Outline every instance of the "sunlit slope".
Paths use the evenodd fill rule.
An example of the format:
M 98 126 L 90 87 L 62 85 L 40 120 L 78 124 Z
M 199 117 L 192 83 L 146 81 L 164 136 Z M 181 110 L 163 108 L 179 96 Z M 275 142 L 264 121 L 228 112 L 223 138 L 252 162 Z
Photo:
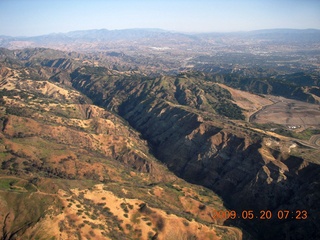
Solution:
M 0 159 L 1 163 L 0 178 L 0 232 L 3 239 L 136 239 L 148 239 L 154 237 L 161 239 L 179 238 L 220 239 L 224 237 L 241 239 L 242 233 L 239 229 L 222 226 L 226 218 L 213 218 L 212 213 L 217 210 L 225 210 L 222 200 L 210 190 L 187 183 L 172 174 L 151 155 L 146 141 L 141 139 L 140 134 L 130 127 L 123 119 L 111 112 L 92 104 L 88 98 L 76 91 L 65 86 L 45 80 L 34 80 L 26 75 L 25 79 L 21 78 L 22 70 L 5 67 L 0 93 L 1 100 L 0 115 L 1 130 L 0 137 Z

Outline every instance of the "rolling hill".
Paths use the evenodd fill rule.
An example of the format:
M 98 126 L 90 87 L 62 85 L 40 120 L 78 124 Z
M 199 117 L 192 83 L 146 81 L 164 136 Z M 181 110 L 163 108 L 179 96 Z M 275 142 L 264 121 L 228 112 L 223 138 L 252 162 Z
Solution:
M 107 57 L 101 55 L 92 61 L 93 53 L 64 52 L 50 49 L 37 49 L 14 50 L 0 49 L 1 72 L 0 87 L 1 115 L 0 153 L 1 159 L 0 182 L 2 238 L 76 239 L 80 238 L 101 239 L 252 239 L 319 238 L 319 222 L 318 212 L 320 168 L 318 157 L 320 149 L 316 144 L 307 143 L 293 136 L 289 137 L 265 129 L 248 121 L 254 111 L 247 102 L 254 101 L 256 110 L 270 104 L 271 95 L 246 94 L 221 83 L 221 78 L 210 73 L 195 71 L 182 71 L 177 74 L 158 74 L 143 70 L 144 63 L 138 68 L 126 68 L 122 62 L 109 64 Z M 235 219 L 227 219 L 226 210 L 237 212 Z M 290 210 L 290 217 L 279 219 L 278 213 Z M 272 219 L 260 219 L 264 211 L 271 211 Z M 244 216 L 250 210 L 256 215 L 253 219 Z

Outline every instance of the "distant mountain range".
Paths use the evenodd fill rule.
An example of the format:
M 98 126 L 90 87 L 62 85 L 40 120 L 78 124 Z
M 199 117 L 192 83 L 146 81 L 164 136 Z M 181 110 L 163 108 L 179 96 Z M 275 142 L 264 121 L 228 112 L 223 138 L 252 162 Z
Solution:
M 0 47 L 11 48 L 38 47 L 50 47 L 51 43 L 60 44 L 67 44 L 77 42 L 85 42 L 122 41 L 159 41 L 172 43 L 173 42 L 190 42 L 206 41 L 218 38 L 233 38 L 257 40 L 288 42 L 320 42 L 320 30 L 316 29 L 306 29 L 302 30 L 294 29 L 275 29 L 251 31 L 247 32 L 211 33 L 187 33 L 173 32 L 160 29 L 128 29 L 118 30 L 96 29 L 92 30 L 86 30 L 74 31 L 66 33 L 54 33 L 46 35 L 27 37 L 22 37 L 0 36 Z

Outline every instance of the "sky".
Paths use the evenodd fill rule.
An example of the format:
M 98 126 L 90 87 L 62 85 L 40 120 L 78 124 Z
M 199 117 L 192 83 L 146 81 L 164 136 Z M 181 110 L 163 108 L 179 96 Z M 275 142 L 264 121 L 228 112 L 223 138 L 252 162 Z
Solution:
M 61 33 L 78 30 L 99 29 L 107 29 L 111 30 L 118 29 L 141 28 L 160 28 L 166 30 L 184 32 L 225 32 L 258 30 L 262 29 L 285 28 L 305 29 L 310 28 L 320 29 L 320 0 L 85 0 L 0 0 L 0 35 L 15 36 L 34 36 L 55 33 Z

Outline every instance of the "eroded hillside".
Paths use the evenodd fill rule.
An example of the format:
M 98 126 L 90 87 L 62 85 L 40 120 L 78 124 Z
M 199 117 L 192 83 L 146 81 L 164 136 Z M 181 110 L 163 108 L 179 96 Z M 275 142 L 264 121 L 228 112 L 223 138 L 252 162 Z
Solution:
M 186 183 L 171 173 L 149 153 L 149 148 L 146 141 L 122 119 L 112 112 L 93 105 L 89 99 L 75 90 L 60 84 L 42 80 L 33 80 L 26 68 L 11 68 L 2 66 L 2 83 L 0 92 L 1 96 L 0 121 L 1 125 L 0 142 L 0 157 L 1 161 L 0 180 L 0 231 L 2 239 L 149 239 L 174 239 L 178 238 L 219 239 L 226 237 L 234 239 L 242 239 L 242 233 L 239 229 L 224 226 L 225 218 L 212 218 L 212 212 L 225 209 L 222 200 L 208 189 Z
M 318 234 L 314 229 L 318 229 L 317 216 L 317 202 L 319 198 L 319 193 L 317 189 L 319 182 L 319 165 L 318 158 L 319 150 L 316 146 L 312 148 L 302 145 L 293 138 L 279 137 L 275 134 L 257 129 L 253 126 L 231 119 L 242 119 L 245 112 L 234 103 L 230 92 L 216 83 L 203 81 L 203 76 L 195 75 L 183 75 L 175 78 L 169 77 L 161 77 L 157 79 L 147 79 L 133 80 L 134 78 L 123 77 L 119 80 L 100 81 L 99 77 L 84 78 L 82 74 L 73 74 L 71 81 L 73 86 L 89 96 L 96 103 L 111 109 L 118 109 L 119 114 L 123 117 L 149 141 L 156 157 L 165 163 L 174 172 L 179 176 L 191 182 L 203 185 L 220 194 L 229 206 L 240 212 L 244 210 L 251 209 L 258 213 L 262 210 L 270 210 L 276 217 L 278 210 L 289 209 L 294 212 L 298 209 L 307 209 L 311 217 L 303 221 L 282 221 L 275 218 L 271 221 L 263 221 L 255 219 L 240 222 L 241 226 L 250 226 L 253 234 L 260 238 L 273 238 L 279 235 L 298 239 L 306 234 L 313 236 Z M 294 227 L 294 232 L 286 229 Z M 222 110 L 219 105 L 223 106 Z
M 320 199 L 319 185 L 320 171 L 318 158 L 320 151 L 316 144 L 308 143 L 297 138 L 285 136 L 249 122 L 251 114 L 271 103 L 265 96 L 249 95 L 216 82 L 212 77 L 198 72 L 182 73 L 174 76 L 150 75 L 138 71 L 113 69 L 85 64 L 74 68 L 58 60 L 49 65 L 46 59 L 35 60 L 37 68 L 27 68 L 38 81 L 26 76 L 26 65 L 30 61 L 18 59 L 12 56 L 10 65 L 4 68 L 3 73 L 2 92 L 2 117 L 3 173 L 7 175 L 37 177 L 50 182 L 54 179 L 69 179 L 60 184 L 54 183 L 55 195 L 61 189 L 67 192 L 65 199 L 74 196 L 75 207 L 64 208 L 63 212 L 77 210 L 76 216 L 87 217 L 82 214 L 85 208 L 80 205 L 92 201 L 102 206 L 105 202 L 98 202 L 99 194 L 93 190 L 91 198 L 87 194 L 94 183 L 104 183 L 95 187 L 97 191 L 107 195 L 116 202 L 109 191 L 121 199 L 110 212 L 117 217 L 112 220 L 114 224 L 121 222 L 119 228 L 111 227 L 103 233 L 114 240 L 111 229 L 117 229 L 115 234 L 131 234 L 128 238 L 158 237 L 168 240 L 170 229 L 159 230 L 158 220 L 165 218 L 168 223 L 179 217 L 186 229 L 181 229 L 181 239 L 196 236 L 200 239 L 223 237 L 222 232 L 235 238 L 242 238 L 237 229 L 214 226 L 214 233 L 204 236 L 200 234 L 199 228 L 206 230 L 210 223 L 223 223 L 244 228 L 245 238 L 270 239 L 315 239 L 319 237 L 319 227 L 318 203 Z M 178 176 L 190 182 L 209 188 L 221 196 L 228 209 L 237 211 L 237 218 L 219 221 L 212 219 L 213 209 L 224 209 L 221 200 L 210 191 L 189 185 L 170 173 L 156 159 L 163 163 Z M 72 218 L 71 222 L 64 225 L 71 235 L 74 222 L 82 224 L 79 219 Z M 274 217 L 268 220 L 260 219 L 261 211 L 270 211 Z M 243 219 L 242 212 L 253 210 L 256 216 L 252 219 Z M 288 209 L 292 215 L 285 219 L 279 219 L 277 213 Z M 100 208 L 90 208 L 89 215 L 95 210 L 97 219 L 104 219 Z M 190 217 L 201 223 L 196 231 L 193 224 L 182 219 Z M 308 212 L 303 219 L 296 219 L 296 210 Z M 133 223 L 137 212 L 141 218 L 138 225 L 127 223 L 128 217 Z M 116 215 L 118 204 L 125 210 L 124 218 Z M 145 206 L 150 206 L 148 216 L 143 215 Z M 5 190 L 16 189 L 13 183 L 6 186 Z M 31 182 L 35 193 L 40 187 Z M 49 74 L 45 82 L 46 75 L 41 75 L 44 70 Z M 22 71 L 24 75 L 23 81 L 19 76 Z M 59 201 L 65 202 L 59 194 Z M 145 225 L 142 218 L 148 218 Z M 152 226 L 153 231 L 144 225 Z M 172 219 L 168 213 L 175 214 Z M 80 180 L 74 185 L 74 179 Z M 193 189 L 195 195 L 187 189 Z M 131 198 L 125 201 L 120 198 Z

